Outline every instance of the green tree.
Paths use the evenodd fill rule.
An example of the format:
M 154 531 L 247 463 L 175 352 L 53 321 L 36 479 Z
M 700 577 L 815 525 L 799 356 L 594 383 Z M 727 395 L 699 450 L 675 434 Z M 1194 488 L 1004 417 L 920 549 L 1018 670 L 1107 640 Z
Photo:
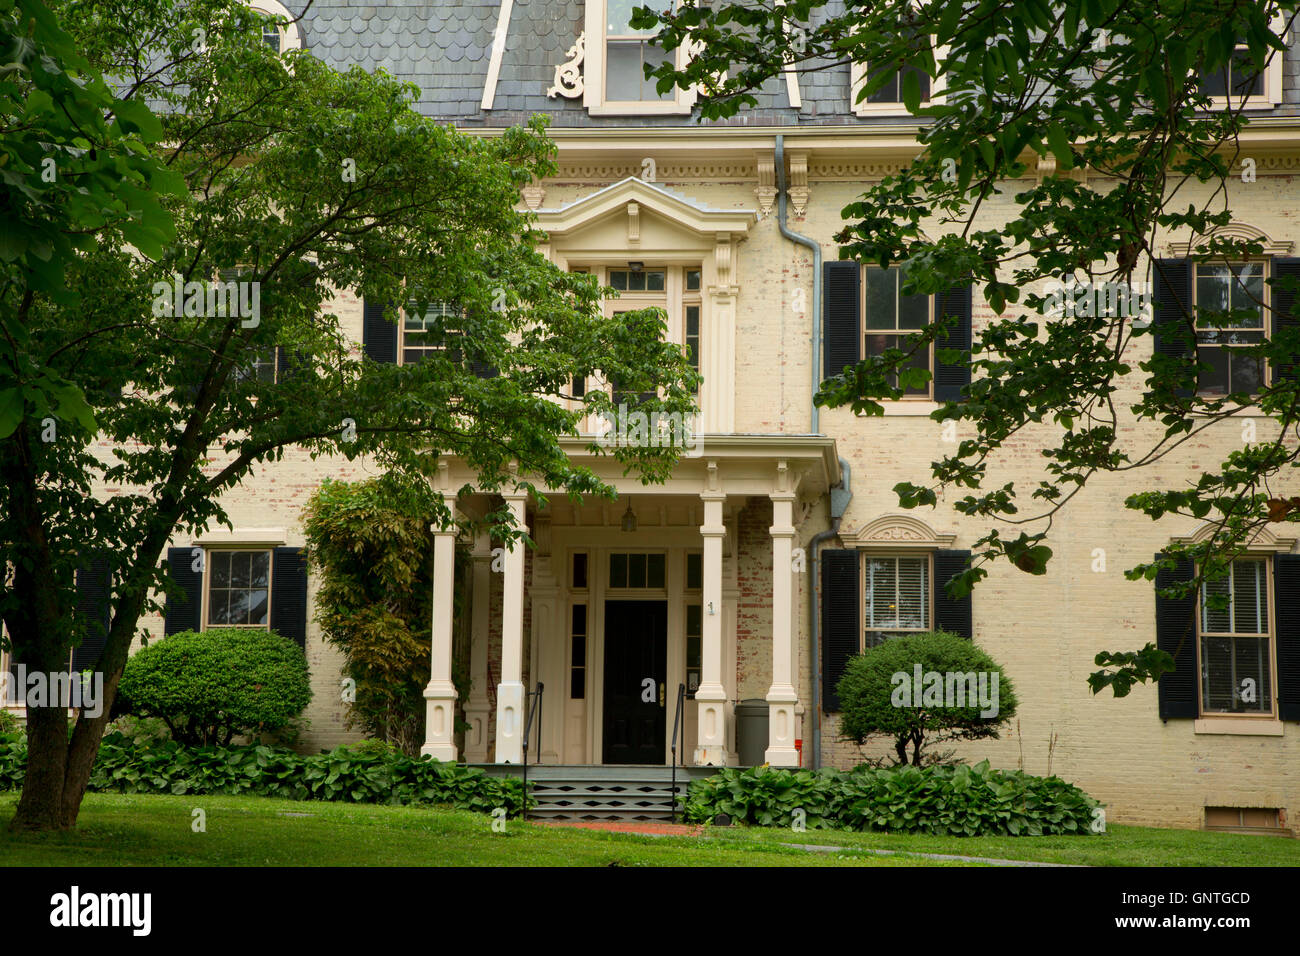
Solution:
M 1289 307 L 1275 310 L 1274 333 L 1241 350 L 1281 372 L 1259 389 L 1195 395 L 1198 372 L 1208 367 L 1196 329 L 1237 324 L 1270 308 L 1257 289 L 1246 289 L 1251 301 L 1232 309 L 1182 308 L 1181 320 L 1160 327 L 1164 346 L 1138 365 L 1125 350 L 1157 330 L 1129 315 L 1055 314 L 1047 282 L 1068 279 L 1095 286 L 1161 281 L 1155 236 L 1179 230 L 1198 242 L 1232 219 L 1232 203 L 1243 185 L 1240 135 L 1249 122 L 1241 95 L 1221 109 L 1200 78 L 1224 74 L 1230 62 L 1238 83 L 1281 56 L 1298 7 L 1294 0 L 1159 0 L 1135 5 L 1118 0 L 888 0 L 827 11 L 825 0 L 793 0 L 775 5 L 685 3 L 670 14 L 639 10 L 633 26 L 661 29 L 660 43 L 671 49 L 691 40 L 694 58 L 683 72 L 659 66 L 660 86 L 701 84 L 703 117 L 728 116 L 757 101 L 751 92 L 784 69 L 814 71 L 852 62 L 869 67 L 862 98 L 889 82 L 894 68 L 909 64 L 943 85 L 943 100 L 923 103 L 919 72 L 903 70 L 900 96 L 920 124 L 921 155 L 844 208 L 843 255 L 883 266 L 907 262 L 906 292 L 933 293 L 972 281 L 999 316 L 973 338 L 967 400 L 942 404 L 932 417 L 963 424 L 972 435 L 933 465 L 929 483 L 901 482 L 895 489 L 902 507 L 934 506 L 942 489 L 957 512 L 989 520 L 990 530 L 976 542 L 970 567 L 946 586 L 955 595 L 967 593 L 1000 558 L 1033 575 L 1046 573 L 1052 519 L 1098 473 L 1140 472 L 1220 423 L 1250 416 L 1272 420 L 1255 441 L 1168 488 L 1133 491 L 1125 505 L 1153 519 L 1173 513 L 1212 521 L 1214 534 L 1198 544 L 1171 544 L 1164 560 L 1130 568 L 1129 579 L 1152 579 L 1181 555 L 1197 561 L 1198 577 L 1164 592 L 1175 597 L 1225 575 L 1227 564 L 1263 525 L 1300 520 L 1300 499 L 1274 490 L 1292 481 L 1300 447 L 1291 435 L 1300 417 L 1300 323 Z M 823 383 L 816 402 L 879 416 L 882 402 L 929 380 L 929 372 L 905 368 L 911 355 L 946 332 L 940 318 L 896 348 L 866 359 Z M 1119 695 L 1173 667 L 1172 656 L 1149 644 L 1135 651 L 1101 652 L 1089 686 Z M 1029 432 L 1044 454 L 1041 478 L 1031 485 L 986 483 L 1003 450 Z M 1053 174 L 1011 196 L 1014 209 L 988 224 L 988 206 L 1038 158 L 1053 159 L 1060 171 L 1087 168 L 1088 180 Z M 1262 255 L 1258 241 L 1215 237 L 1194 259 L 1220 262 Z M 1268 303 L 1293 300 L 1297 279 L 1277 278 Z M 919 227 L 924 220 L 943 222 L 943 235 L 928 244 Z M 941 361 L 961 361 L 960 351 L 938 347 Z
M 129 177 L 135 162 L 185 186 L 164 196 L 176 238 L 160 238 L 139 224 L 87 234 L 89 217 L 69 208 L 62 219 L 71 250 L 52 250 L 66 274 L 41 285 L 16 266 L 1 291 L 0 368 L 4 386 L 25 389 L 40 376 L 58 376 L 85 392 L 94 413 L 57 421 L 57 440 L 42 442 L 41 406 L 30 403 L 0 443 L 0 546 L 11 569 L 0 587 L 0 609 L 14 653 L 32 667 L 60 669 L 80 635 L 69 622 L 75 602 L 74 569 L 93 552 L 109 563 L 112 617 L 102 658 L 106 703 L 101 718 L 80 714 L 70 738 L 65 710 L 30 708 L 28 776 L 12 827 L 38 829 L 72 827 L 141 615 L 160 606 L 159 587 L 168 583 L 162 552 L 171 537 L 226 522 L 221 497 L 294 448 L 311 454 L 368 458 L 442 521 L 448 514 L 425 481 L 439 454 L 460 455 L 477 473 L 484 492 L 512 485 L 515 473 L 573 494 L 613 494 L 590 471 L 573 465 L 558 443 L 588 411 L 610 408 L 608 397 L 593 391 L 571 408 L 558 402 L 574 377 L 604 372 L 635 392 L 661 393 L 646 408 L 690 414 L 697 379 L 679 348 L 663 340 L 664 317 L 654 310 L 604 318 L 600 290 L 589 277 L 565 274 L 539 253 L 531 218 L 516 209 L 519 187 L 553 169 L 553 146 L 538 123 L 493 137 L 466 137 L 415 112 L 416 88 L 356 69 L 337 73 L 301 50 L 278 56 L 260 40 L 264 18 L 237 0 L 84 0 L 55 7 L 90 66 L 116 79 L 113 100 L 95 105 L 161 130 L 151 144 L 128 128 L 106 134 L 122 171 L 111 192 L 131 215 L 153 208 L 158 187 Z M 340 288 L 373 301 L 456 304 L 425 335 L 442 350 L 417 365 L 382 364 L 358 354 L 327 305 Z M 167 300 L 176 283 L 206 283 L 229 269 L 258 293 L 259 312 L 197 306 L 188 314 L 168 314 Z M 2 127 L 5 152 L 40 80 L 11 70 Z M 677 450 L 621 447 L 614 454 L 652 481 L 667 474 Z M 40 184 L 4 179 L 5 203 L 20 207 Z M 85 149 L 85 138 L 52 122 L 46 141 L 71 149 Z M 82 87 L 52 82 L 56 115 Z M 504 512 L 490 516 L 510 541 L 520 535 Z M 95 290 L 72 308 L 61 290 Z M 262 363 L 279 356 L 283 370 L 271 380 Z M 475 374 L 483 362 L 500 371 L 494 378 Z
M 967 639 L 943 631 L 893 637 L 849 660 L 837 689 L 841 705 L 841 736 L 860 745 L 879 735 L 893 740 L 898 765 L 938 762 L 950 755 L 923 751 L 927 747 L 950 740 L 998 739 L 1000 725 L 1015 715 L 1018 702 L 1011 683 L 997 662 Z

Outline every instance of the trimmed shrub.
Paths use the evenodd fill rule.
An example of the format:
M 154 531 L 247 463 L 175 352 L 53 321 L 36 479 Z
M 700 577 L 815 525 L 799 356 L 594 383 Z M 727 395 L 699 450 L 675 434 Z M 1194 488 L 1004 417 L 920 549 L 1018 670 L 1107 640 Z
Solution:
M 522 781 L 494 778 L 478 770 L 424 758 L 412 758 L 396 751 L 376 752 L 370 748 L 339 747 L 333 752 L 304 756 L 287 749 L 262 745 L 186 747 L 175 741 L 150 739 L 139 743 L 120 733 L 106 734 L 92 770 L 89 790 L 100 792 L 191 795 L 221 794 L 400 805 L 442 805 L 485 813 L 502 806 L 512 816 L 522 811 Z M 26 744 L 0 742 L 0 790 L 21 788 L 26 760 Z
M 841 737 L 862 745 L 875 736 L 892 739 L 898 764 L 922 765 L 927 762 L 944 762 L 951 754 L 924 754 L 925 746 L 956 739 L 999 738 L 998 727 L 1015 714 L 1018 702 L 1012 685 L 999 664 L 969 640 L 943 631 L 893 637 L 850 660 L 837 687 L 841 705 Z
M 745 770 L 726 768 L 710 777 L 691 781 L 685 805 L 685 818 L 690 822 L 708 823 L 721 813 L 738 822 L 764 826 L 791 826 L 795 809 L 802 809 L 807 827 L 958 836 L 1092 834 L 1100 803 L 1075 786 L 1055 777 L 1041 778 L 1018 771 L 994 770 L 984 761 L 975 766 L 904 767 L 881 769 L 863 767 L 847 772 L 832 770 L 787 770 L 762 767 Z
M 124 714 L 162 719 L 176 741 L 191 746 L 229 744 L 235 735 L 273 733 L 290 728 L 312 699 L 307 664 L 303 651 L 291 640 L 264 629 L 224 628 L 201 632 L 180 632 L 143 648 L 129 659 L 118 689 Z

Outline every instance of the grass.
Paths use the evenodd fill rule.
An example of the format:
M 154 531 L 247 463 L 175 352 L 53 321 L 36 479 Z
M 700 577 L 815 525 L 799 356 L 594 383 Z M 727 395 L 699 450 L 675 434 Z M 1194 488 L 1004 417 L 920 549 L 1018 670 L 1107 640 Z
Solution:
M 909 853 L 931 853 L 1092 866 L 1145 866 L 1164 867 L 1187 866 L 1300 866 L 1300 840 L 1271 836 L 1113 825 L 1100 835 L 1025 837 L 993 836 L 968 838 L 921 835 L 810 830 L 799 834 L 765 828 L 733 828 L 717 831 L 726 846 L 784 843 L 825 844 Z
M 53 834 L 12 834 L 3 828 L 12 817 L 17 794 L 0 794 L 0 865 L 21 866 L 451 866 L 871 866 L 936 865 L 937 861 L 853 854 L 843 857 L 754 842 L 727 844 L 690 837 L 655 837 L 555 828 L 507 820 L 504 833 L 492 832 L 490 816 L 460 811 L 317 802 L 300 802 L 253 797 L 88 794 L 74 832 Z M 206 811 L 206 832 L 192 832 L 193 809 Z
M 493 832 L 490 817 L 461 811 L 283 800 L 254 797 L 88 794 L 75 832 L 52 834 L 12 834 L 0 826 L 0 865 L 23 866 L 366 866 L 910 866 L 961 865 L 908 854 L 930 853 L 1097 866 L 1300 866 L 1300 841 L 1275 837 L 1114 826 L 1104 835 L 1078 837 L 970 838 L 748 828 L 707 828 L 705 838 L 644 836 L 542 826 L 508 820 L 504 833 Z M 790 843 L 834 845 L 846 848 L 836 853 L 811 852 L 780 845 Z M 0 794 L 0 822 L 12 817 L 18 794 Z M 206 812 L 206 832 L 192 830 L 194 808 Z M 901 855 L 879 856 L 867 850 L 890 850 Z

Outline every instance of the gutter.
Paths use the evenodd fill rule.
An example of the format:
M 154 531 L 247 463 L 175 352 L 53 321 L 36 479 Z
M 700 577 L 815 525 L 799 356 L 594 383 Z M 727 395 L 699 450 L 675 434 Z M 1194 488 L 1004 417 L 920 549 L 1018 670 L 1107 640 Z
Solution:
M 822 542 L 837 536 L 843 515 L 851 498 L 851 470 L 848 462 L 840 456 L 841 482 L 831 492 L 831 527 L 813 537 L 807 546 L 811 578 L 809 591 L 812 739 L 811 767 L 818 770 L 821 765 L 822 736 L 821 717 L 821 673 L 818 551 Z M 776 134 L 774 161 L 778 196 L 778 226 L 783 237 L 812 251 L 813 261 L 813 284 L 811 357 L 812 390 L 810 394 L 811 414 L 811 434 L 819 434 L 819 408 L 811 399 L 819 387 L 822 345 L 822 312 L 821 308 L 822 254 L 819 242 L 789 230 L 787 223 L 787 201 L 783 134 Z

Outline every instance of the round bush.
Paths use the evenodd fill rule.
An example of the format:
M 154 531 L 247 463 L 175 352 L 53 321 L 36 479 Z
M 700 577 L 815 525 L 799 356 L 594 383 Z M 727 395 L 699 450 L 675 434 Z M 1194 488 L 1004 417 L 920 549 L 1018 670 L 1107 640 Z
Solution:
M 157 717 L 165 722 L 176 740 L 187 745 L 228 744 L 235 735 L 279 731 L 289 726 L 303 711 L 311 699 L 307 662 L 302 650 L 292 641 L 267 630 L 231 628 L 199 632 L 180 632 L 143 648 L 129 659 L 118 689 L 126 713 L 140 717 Z
M 969 640 L 943 631 L 893 637 L 850 660 L 838 687 L 842 713 L 841 737 L 862 744 L 875 735 L 892 738 L 899 764 L 922 765 L 925 745 L 952 739 L 998 738 L 998 726 L 1014 715 L 1018 703 L 1011 683 L 996 662 Z

